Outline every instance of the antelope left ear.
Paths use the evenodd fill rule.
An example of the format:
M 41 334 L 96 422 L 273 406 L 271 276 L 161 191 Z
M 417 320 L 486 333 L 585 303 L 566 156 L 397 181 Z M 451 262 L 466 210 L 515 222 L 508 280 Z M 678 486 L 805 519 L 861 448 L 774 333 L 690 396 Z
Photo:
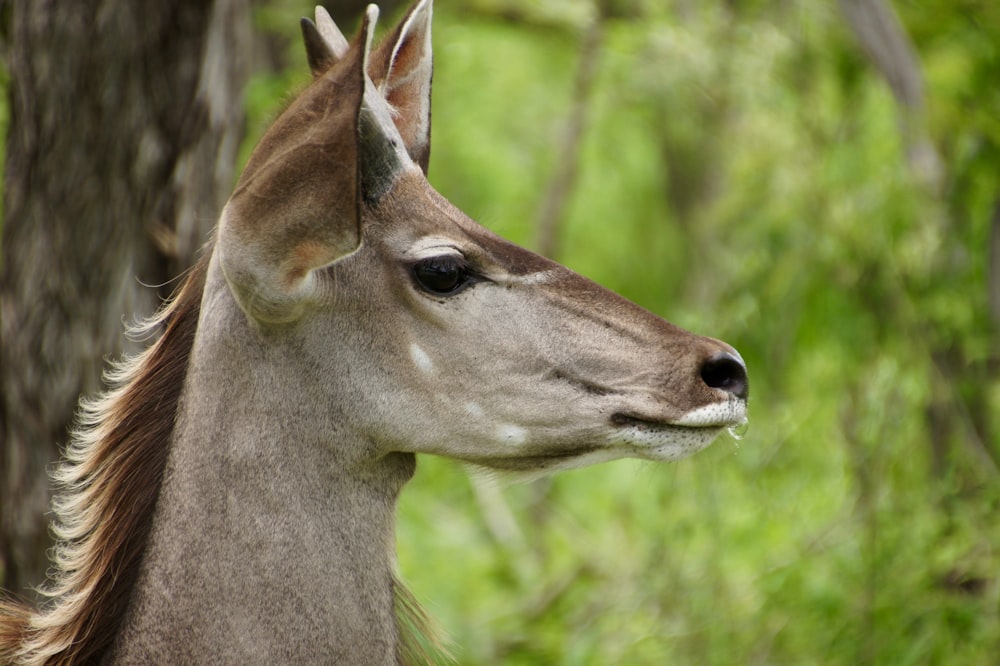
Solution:
M 431 95 L 433 67 L 431 36 L 432 0 L 421 0 L 409 12 L 393 33 L 383 41 L 371 58 L 368 71 L 371 78 L 394 111 L 393 118 L 411 158 L 426 175 L 428 169 L 430 149 Z

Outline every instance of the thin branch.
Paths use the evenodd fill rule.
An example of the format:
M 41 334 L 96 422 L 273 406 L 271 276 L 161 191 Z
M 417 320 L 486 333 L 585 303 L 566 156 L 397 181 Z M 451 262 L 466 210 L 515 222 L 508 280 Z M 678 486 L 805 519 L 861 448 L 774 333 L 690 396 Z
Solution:
M 923 79 L 917 54 L 893 7 L 884 0 L 839 0 L 840 7 L 855 37 L 873 64 L 887 83 L 896 100 L 900 127 L 910 166 L 916 175 L 935 193 L 939 191 L 943 175 L 942 161 L 927 134 L 924 124 L 925 96 Z
M 600 53 L 603 45 L 605 13 L 600 5 L 592 22 L 584 33 L 574 87 L 573 104 L 570 116 L 565 126 L 557 156 L 554 175 L 548 186 L 539 214 L 535 247 L 540 254 L 552 258 L 556 258 L 560 250 L 561 225 L 566 207 L 578 176 L 580 146 L 589 110 L 589 103 L 597 72 Z

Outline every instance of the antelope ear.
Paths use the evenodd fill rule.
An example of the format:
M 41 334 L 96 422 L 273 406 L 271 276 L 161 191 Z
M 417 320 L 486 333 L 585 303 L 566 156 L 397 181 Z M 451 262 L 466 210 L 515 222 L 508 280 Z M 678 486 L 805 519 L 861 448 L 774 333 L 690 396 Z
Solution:
M 387 101 L 374 86 L 370 77 L 365 77 L 366 88 L 359 114 L 359 140 L 362 186 L 361 190 L 366 203 L 376 203 L 404 171 L 417 168 L 409 154 L 405 138 L 401 136 L 401 127 Z M 367 55 L 370 51 L 374 26 L 379 13 L 376 5 L 368 5 L 363 29 L 366 35 L 364 71 L 369 74 L 372 70 L 372 64 Z
M 307 60 L 314 78 L 320 76 L 336 63 L 337 59 L 334 53 L 313 22 L 307 18 L 302 18 L 300 23 L 307 55 Z
M 320 76 L 334 64 L 345 56 L 349 47 L 347 40 L 340 31 L 325 8 L 317 6 L 315 10 L 316 24 L 306 18 L 301 19 L 301 25 L 309 64 L 314 77 Z
M 319 271 L 356 250 L 361 243 L 361 211 L 365 201 L 377 201 L 405 169 L 416 169 L 406 153 L 385 103 L 365 74 L 378 9 L 369 6 L 361 33 L 345 54 L 295 100 L 270 127 L 253 152 L 220 219 L 216 249 L 224 275 L 241 308 L 252 318 L 263 323 L 287 323 L 298 319 L 324 292 Z
M 334 54 L 338 59 L 344 57 L 349 47 L 348 42 L 336 25 L 332 18 L 325 8 L 321 6 L 316 6 L 315 10 L 316 24 L 319 32 L 330 47 Z
M 411 157 L 426 175 L 428 169 L 430 149 L 431 93 L 433 66 L 431 35 L 432 0 L 421 0 L 410 11 L 393 33 L 382 43 L 373 56 L 368 72 L 393 110 L 393 119 Z
M 398 130 L 412 160 L 417 163 L 426 175 L 429 163 L 430 139 L 432 60 L 431 34 L 432 0 L 422 0 L 413 6 L 401 23 L 378 48 L 367 66 L 367 72 L 392 111 L 392 120 Z M 315 11 L 316 23 L 304 18 L 301 23 L 309 64 L 314 76 L 320 76 L 347 53 L 348 43 L 326 10 L 318 5 Z

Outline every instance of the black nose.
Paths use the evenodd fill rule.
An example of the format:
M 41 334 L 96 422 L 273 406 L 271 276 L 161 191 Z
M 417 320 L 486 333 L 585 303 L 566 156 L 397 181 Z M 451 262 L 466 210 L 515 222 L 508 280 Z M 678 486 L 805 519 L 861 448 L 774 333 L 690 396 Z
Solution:
M 749 389 L 747 371 L 745 364 L 737 355 L 727 352 L 721 352 L 714 355 L 704 362 L 701 368 L 701 378 L 709 387 L 723 390 L 741 399 L 747 399 Z

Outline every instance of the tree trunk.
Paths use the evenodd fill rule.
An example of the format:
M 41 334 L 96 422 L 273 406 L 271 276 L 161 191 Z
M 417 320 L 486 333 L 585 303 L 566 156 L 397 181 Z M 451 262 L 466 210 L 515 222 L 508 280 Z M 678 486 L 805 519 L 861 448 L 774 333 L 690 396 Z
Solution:
M 0 568 L 4 588 L 20 593 L 44 580 L 49 542 L 44 514 L 50 499 L 46 473 L 66 438 L 79 396 L 97 391 L 104 358 L 137 349 L 142 341 L 123 345 L 122 320 L 152 315 L 162 295 L 153 285 L 164 285 L 189 264 L 206 238 L 232 185 L 234 162 L 243 133 L 242 88 L 247 77 L 250 45 L 249 0 L 178 0 L 144 3 L 121 0 L 13 0 L 8 38 L 11 122 L 7 144 L 0 294 Z

